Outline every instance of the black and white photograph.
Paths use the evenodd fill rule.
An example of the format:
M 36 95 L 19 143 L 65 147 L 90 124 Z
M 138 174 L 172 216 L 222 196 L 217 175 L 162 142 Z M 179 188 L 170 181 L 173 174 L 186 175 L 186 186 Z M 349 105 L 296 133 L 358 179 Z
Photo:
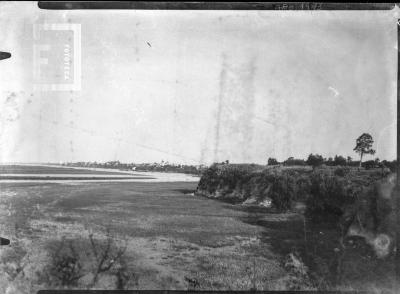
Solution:
M 231 9 L 41 9 L 36 2 L 5 1 L 0 3 L 0 248 L 0 293 L 27 294 L 49 289 L 68 290 L 306 291 L 368 291 L 372 293 L 398 293 L 400 285 L 396 274 L 400 253 L 396 245 L 397 221 L 397 145 L 398 23 L 400 11 L 397 5 L 390 9 L 325 10 L 321 3 L 305 3 L 296 11 L 277 5 L 274 10 Z

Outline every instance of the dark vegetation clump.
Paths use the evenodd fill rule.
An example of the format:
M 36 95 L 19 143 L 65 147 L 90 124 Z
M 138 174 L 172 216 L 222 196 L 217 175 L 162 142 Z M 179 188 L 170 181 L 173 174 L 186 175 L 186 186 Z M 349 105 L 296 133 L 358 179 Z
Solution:
M 288 210 L 292 207 L 293 201 L 296 195 L 296 180 L 294 176 L 288 173 L 283 174 L 272 174 L 268 175 L 268 181 L 270 184 L 269 196 L 272 200 L 272 204 L 279 210 L 283 211 Z
M 77 250 L 73 244 L 71 240 L 67 242 L 64 238 L 58 245 L 56 250 L 52 253 L 52 263 L 49 270 L 53 279 L 53 284 L 61 284 L 61 286 L 70 286 L 74 287 L 78 285 L 78 280 L 84 276 L 83 270 L 79 254 Z
M 346 167 L 339 167 L 335 169 L 334 173 L 336 176 L 343 177 L 347 176 L 350 172 L 350 168 Z
M 248 181 L 252 178 L 253 172 L 257 170 L 258 166 L 256 165 L 248 165 L 218 164 L 214 164 L 204 171 L 198 185 L 197 192 L 198 193 L 209 197 L 213 197 L 217 196 L 221 198 L 226 198 L 230 197 L 232 193 L 236 190 L 243 188 Z M 236 195 L 237 198 L 243 199 L 245 196 Z
M 396 172 L 397 166 L 397 160 L 391 161 L 384 160 L 381 162 L 381 166 L 390 169 L 391 172 Z
M 324 160 L 322 156 L 317 154 L 310 154 L 307 159 L 306 163 L 314 168 L 323 164 Z
M 126 250 L 126 244 L 122 246 L 118 245 L 114 238 L 108 232 L 108 236 L 103 240 L 95 239 L 91 233 L 87 239 L 78 240 L 74 239 L 68 240 L 64 238 L 62 240 L 55 242 L 50 250 L 51 254 L 51 262 L 44 274 L 47 275 L 48 284 L 54 287 L 69 288 L 78 288 L 84 285 L 89 288 L 94 288 L 103 276 L 112 276 L 115 284 L 115 289 L 126 289 L 137 284 L 137 278 L 135 274 L 129 267 L 127 263 Z
M 272 201 L 272 205 L 279 211 L 291 209 L 294 202 L 301 201 L 305 203 L 307 208 L 306 215 L 312 218 L 320 216 L 338 219 L 347 207 L 353 204 L 365 191 L 372 184 L 386 175 L 382 173 L 381 169 L 365 170 L 359 170 L 353 167 L 343 166 L 335 167 L 324 167 L 313 169 L 300 166 L 295 167 L 270 166 L 261 168 L 256 165 L 214 164 L 204 171 L 198 185 L 196 193 L 203 196 L 242 201 L 252 198 L 261 201 L 268 198 Z M 317 164 L 321 162 L 318 155 L 310 155 L 310 160 Z
M 199 195 L 224 199 L 236 200 L 238 202 L 253 198 L 259 202 L 268 198 L 272 201 L 272 205 L 279 211 L 285 211 L 291 208 L 294 201 L 305 197 L 307 188 L 307 181 L 304 173 L 294 169 L 282 169 L 278 167 L 273 167 L 265 169 L 261 169 L 255 165 L 224 165 L 214 164 L 204 172 L 199 182 L 196 193 Z
M 301 159 L 297 159 L 293 157 L 289 157 L 289 158 L 284 161 L 283 160 L 283 165 L 286 166 L 305 166 L 307 164 L 305 160 Z
M 337 219 L 343 215 L 345 207 L 354 203 L 357 190 L 343 175 L 332 175 L 322 172 L 316 172 L 311 174 L 310 179 L 309 194 L 306 203 L 306 215 L 314 219 L 323 217 L 324 218 L 330 217 Z
M 267 163 L 269 166 L 278 165 L 279 163 L 276 158 L 268 158 L 268 162 Z
M 378 163 L 374 160 L 367 160 L 369 161 L 365 161 L 362 163 L 362 167 L 363 167 L 368 170 L 370 169 L 379 167 Z
M 218 187 L 219 183 L 218 170 L 218 165 L 214 164 L 204 171 L 198 184 L 197 190 L 203 192 L 201 193 L 206 193 L 211 194 L 215 193 Z

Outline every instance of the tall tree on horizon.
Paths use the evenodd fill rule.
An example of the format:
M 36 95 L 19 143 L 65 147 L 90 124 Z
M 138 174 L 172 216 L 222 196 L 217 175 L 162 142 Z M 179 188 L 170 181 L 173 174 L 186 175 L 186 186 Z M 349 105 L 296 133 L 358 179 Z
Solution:
M 375 154 L 375 150 L 371 148 L 374 142 L 373 139 L 371 135 L 367 133 L 363 133 L 356 141 L 356 145 L 354 149 L 353 149 L 355 152 L 360 154 L 360 160 L 359 167 L 361 167 L 363 155 L 366 154 L 371 154 L 371 155 Z

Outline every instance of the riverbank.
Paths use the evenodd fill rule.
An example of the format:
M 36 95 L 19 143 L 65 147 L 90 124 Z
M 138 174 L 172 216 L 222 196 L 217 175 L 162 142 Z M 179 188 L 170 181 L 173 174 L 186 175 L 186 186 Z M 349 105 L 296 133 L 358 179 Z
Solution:
M 395 203 L 391 193 L 395 183 L 395 174 L 384 174 L 381 169 L 368 170 L 344 167 L 323 167 L 314 169 L 306 166 L 298 167 L 267 167 L 261 169 L 246 165 L 215 164 L 205 171 L 199 182 L 195 195 L 235 204 L 254 212 L 249 219 L 249 223 L 275 229 L 276 241 L 267 233 L 266 238 L 283 255 L 297 252 L 310 270 L 313 284 L 319 289 L 335 290 L 344 287 L 359 290 L 368 290 L 372 287 L 383 289 L 393 289 L 395 279 L 394 268 L 394 257 L 396 224 Z M 268 219 L 272 215 L 282 213 L 293 215 L 291 221 L 271 223 Z M 287 241 L 287 231 L 294 235 Z

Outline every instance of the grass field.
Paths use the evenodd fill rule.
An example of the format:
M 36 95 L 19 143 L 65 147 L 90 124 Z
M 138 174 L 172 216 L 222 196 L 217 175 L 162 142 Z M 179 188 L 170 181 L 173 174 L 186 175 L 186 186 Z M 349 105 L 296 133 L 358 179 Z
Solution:
M 254 288 L 261 290 L 284 290 L 294 283 L 301 283 L 304 290 L 304 276 L 288 272 L 284 265 L 284 258 L 290 252 L 304 249 L 303 215 L 295 213 L 278 213 L 266 208 L 235 205 L 213 199 L 192 196 L 198 182 L 105 182 L 87 183 L 79 181 L 70 181 L 63 183 L 45 183 L 32 181 L 28 182 L 0 183 L 0 236 L 11 239 L 11 245 L 0 248 L 0 291 L 12 293 L 31 293 L 39 289 L 56 288 L 114 289 L 118 288 L 143 289 L 157 289 L 248 290 Z M 333 238 L 330 229 L 320 226 L 309 231 L 308 237 L 315 245 L 313 250 L 327 251 L 327 255 L 332 255 Z M 102 254 L 111 238 L 110 255 L 116 256 L 119 249 L 124 248 L 123 256 L 109 270 L 99 271 Z M 387 269 L 379 266 L 378 260 L 373 268 L 366 268 L 363 281 L 368 280 L 368 273 Z M 112 264 L 117 258 L 105 258 L 105 264 Z M 50 173 L 45 169 L 40 169 L 39 173 Z M 352 263 L 352 256 L 346 262 Z M 64 271 L 72 264 L 70 271 Z
M 108 229 L 117 240 L 129 240 L 129 248 L 135 269 L 139 273 L 139 289 L 161 289 L 166 287 L 173 289 L 186 289 L 185 275 L 199 280 L 201 286 L 207 289 L 211 287 L 222 289 L 234 288 L 239 289 L 246 289 L 248 279 L 240 285 L 233 283 L 236 278 L 241 278 L 246 269 L 246 264 L 243 260 L 249 261 L 251 257 L 256 256 L 258 266 L 269 270 L 268 274 L 277 278 L 282 274 L 276 257 L 258 238 L 263 231 L 261 227 L 245 223 L 249 216 L 246 211 L 237 210 L 232 205 L 184 194 L 195 189 L 197 183 L 109 183 L 64 185 L 60 184 L 0 184 L 2 193 L 1 204 L 1 232 L 13 242 L 23 240 L 30 243 L 34 250 L 45 249 L 47 245 L 64 237 L 74 240 L 85 239 L 92 232 L 101 238 Z M 229 265 L 233 262 L 237 267 L 234 277 L 230 272 L 221 272 L 216 268 L 209 270 L 215 263 Z M 107 285 L 111 290 L 114 285 Z
M 135 276 L 134 282 L 128 288 L 136 287 L 140 289 L 190 289 L 190 280 L 198 282 L 196 287 L 202 289 L 250 289 L 255 283 L 258 289 L 273 289 L 279 287 L 279 281 L 285 274 L 280 264 L 279 254 L 275 254 L 269 246 L 261 242 L 260 238 L 265 229 L 260 226 L 248 223 L 250 212 L 222 202 L 192 196 L 198 183 L 194 182 L 146 183 L 142 182 L 130 183 L 117 182 L 95 183 L 68 182 L 64 184 L 54 183 L 38 183 L 33 181 L 28 183 L 0 183 L 0 229 L 2 236 L 11 239 L 10 247 L 0 249 L 3 270 L 0 281 L 2 290 L 12 287 L 23 293 L 45 287 L 62 287 L 48 277 L 43 277 L 43 272 L 48 272 L 55 244 L 61 244 L 63 239 L 69 240 L 82 252 L 88 249 L 88 242 L 90 233 L 99 240 L 105 240 L 106 236 L 111 235 L 115 242 L 116 247 L 128 244 L 124 259 Z M 87 281 L 91 277 L 90 261 L 87 261 L 83 275 L 74 288 L 99 288 L 116 289 L 116 283 L 112 272 L 104 273 L 97 283 L 91 286 Z M 280 220 L 290 217 L 290 215 L 281 215 Z M 39 172 L 50 172 L 44 169 Z

